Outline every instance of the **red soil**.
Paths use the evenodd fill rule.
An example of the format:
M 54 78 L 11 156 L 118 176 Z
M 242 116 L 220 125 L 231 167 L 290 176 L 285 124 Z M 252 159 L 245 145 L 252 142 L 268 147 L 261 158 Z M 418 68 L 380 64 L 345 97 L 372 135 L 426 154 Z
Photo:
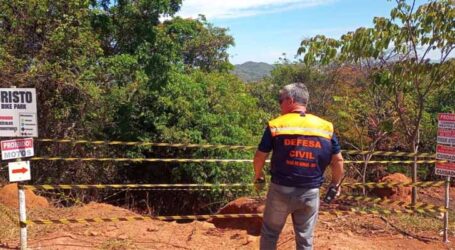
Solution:
M 90 224 L 86 223 L 63 225 L 29 225 L 29 249 L 63 249 L 67 250 L 86 249 L 221 249 L 258 249 L 259 237 L 252 232 L 260 227 L 260 220 L 239 220 L 225 219 L 223 220 L 214 220 L 210 223 L 197 221 L 189 223 L 183 223 L 156 221 L 111 222 Z M 363 216 L 320 216 L 315 232 L 315 249 L 383 249 L 387 250 L 398 249 L 419 249 L 423 250 L 444 249 L 451 249 L 452 244 L 444 245 L 438 232 L 426 232 L 422 234 L 430 240 L 424 241 L 403 235 L 382 220 L 380 216 L 367 215 Z M 129 210 L 105 204 L 91 203 L 81 207 L 61 208 L 48 207 L 31 209 L 29 215 L 29 219 L 37 219 L 119 217 L 136 216 L 137 214 Z M 263 206 L 260 200 L 248 198 L 240 198 L 220 209 L 220 213 L 253 213 L 262 212 Z M 295 249 L 294 234 L 290 217 L 280 237 L 278 245 L 278 250 Z M 0 249 L 14 249 L 19 246 L 17 237 L 6 239 L 0 239 Z M 11 190 L 6 197 L 5 190 L 1 190 L 0 199 L 7 200 L 14 205 L 18 201 L 13 196 L 17 191 L 14 186 L 6 189 Z M 435 188 L 429 193 L 422 193 L 422 196 L 442 197 L 442 189 Z M 450 240 L 454 243 L 455 239 L 451 236 Z M 39 200 L 45 199 L 41 197 L 34 197 Z M 34 200 L 29 197 L 27 202 Z
M 0 202 L 8 207 L 16 209 L 18 209 L 18 189 L 17 184 L 9 184 L 0 189 Z M 35 195 L 32 190 L 25 190 L 26 202 L 26 206 L 28 209 L 35 208 L 48 208 L 49 204 L 47 200 L 43 197 Z
M 226 205 L 219 210 L 218 214 L 238 214 L 261 213 L 264 211 L 264 201 L 245 197 L 242 197 L 231 202 Z M 262 223 L 262 218 L 240 218 L 238 219 L 228 219 L 230 220 L 222 219 L 213 219 L 211 222 L 218 228 L 244 229 L 250 234 L 255 235 L 259 235 Z
M 410 187 L 403 187 L 399 186 L 401 187 L 385 188 L 375 188 L 373 191 L 376 195 L 382 198 L 386 198 L 391 200 L 402 201 L 411 201 L 411 196 L 412 188 Z M 395 174 L 388 175 L 384 177 L 379 181 L 381 182 L 408 182 L 412 181 L 410 178 L 400 173 L 393 173 Z

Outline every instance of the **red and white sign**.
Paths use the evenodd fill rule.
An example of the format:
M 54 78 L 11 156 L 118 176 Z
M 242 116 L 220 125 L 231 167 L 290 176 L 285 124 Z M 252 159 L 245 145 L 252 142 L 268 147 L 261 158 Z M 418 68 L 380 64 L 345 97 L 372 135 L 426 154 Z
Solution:
M 445 113 L 447 114 L 439 114 L 438 117 L 438 128 L 441 129 L 450 129 L 455 130 L 455 114 L 451 114 Z
M 444 154 L 455 155 L 455 147 L 448 146 L 444 145 L 438 144 L 436 148 L 436 153 L 439 154 L 437 153 Z M 440 159 L 442 159 L 441 157 Z
M 24 139 L 20 139 L 12 140 L 1 141 L 2 160 L 14 159 L 34 156 L 33 138 L 28 138 Z
M 435 169 L 435 173 L 439 175 L 450 176 L 455 176 L 455 114 L 443 113 L 438 115 L 438 129 L 437 138 L 436 155 L 436 159 L 450 161 L 446 163 L 436 163 Z
M 436 155 L 436 159 L 441 160 L 455 161 L 455 147 L 445 146 L 441 145 L 437 145 Z
M 451 129 L 438 129 L 438 137 L 444 137 L 455 138 L 455 130 Z
M 435 173 L 438 175 L 449 176 L 455 176 L 455 163 L 436 163 Z
M 441 113 L 439 114 L 438 115 L 438 121 L 443 122 L 445 122 L 450 121 L 455 123 L 455 114 L 449 113 Z
M 31 180 L 30 162 L 28 161 L 22 161 L 20 162 L 12 162 L 8 163 L 9 175 L 9 181 L 12 182 Z

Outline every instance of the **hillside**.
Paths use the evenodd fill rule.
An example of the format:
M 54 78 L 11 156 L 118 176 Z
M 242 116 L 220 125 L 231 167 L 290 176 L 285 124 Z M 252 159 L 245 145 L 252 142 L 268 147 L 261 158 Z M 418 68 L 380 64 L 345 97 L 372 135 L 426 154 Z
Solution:
M 243 80 L 249 82 L 258 81 L 265 77 L 270 75 L 270 73 L 274 68 L 274 66 L 266 63 L 260 62 L 253 62 L 249 61 L 242 64 L 239 64 L 235 65 L 235 69 L 231 72 L 241 78 Z

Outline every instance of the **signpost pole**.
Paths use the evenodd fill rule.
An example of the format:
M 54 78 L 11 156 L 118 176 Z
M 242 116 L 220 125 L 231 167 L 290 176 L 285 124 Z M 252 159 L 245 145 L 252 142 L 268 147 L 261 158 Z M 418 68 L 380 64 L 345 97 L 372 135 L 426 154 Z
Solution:
M 0 88 L 0 92 L 2 99 L 0 109 L 0 137 L 38 137 L 37 107 L 36 92 L 35 88 L 17 88 L 13 86 L 10 88 Z M 24 187 L 21 181 L 26 181 L 31 179 L 30 170 L 30 161 L 21 161 L 21 158 L 34 156 L 33 145 L 33 140 L 31 139 L 23 139 L 3 141 L 0 143 L 2 160 L 19 158 L 14 162 L 8 162 L 9 182 L 18 182 L 18 192 L 20 235 L 20 246 L 21 250 L 27 249 L 26 200 Z
M 445 188 L 445 208 L 446 210 L 444 214 L 444 230 L 443 239 L 444 243 L 448 243 L 449 242 L 448 237 L 449 214 L 449 203 L 450 197 L 449 199 L 450 180 L 450 176 L 448 176 L 446 177 Z
M 22 183 L 18 183 L 18 188 L 19 208 L 19 212 L 20 232 L 20 249 L 22 250 L 26 250 L 27 248 L 27 233 L 26 214 L 26 210 L 25 191 Z
M 455 175 L 455 113 L 439 113 L 438 116 L 438 129 L 437 136 L 436 155 L 436 159 L 446 161 L 441 163 L 436 163 L 435 168 L 435 174 L 440 175 L 446 176 L 445 187 L 445 210 L 444 217 L 443 240 L 444 244 L 449 242 L 448 234 L 449 220 L 449 203 L 450 199 L 449 195 L 450 185 L 450 177 Z

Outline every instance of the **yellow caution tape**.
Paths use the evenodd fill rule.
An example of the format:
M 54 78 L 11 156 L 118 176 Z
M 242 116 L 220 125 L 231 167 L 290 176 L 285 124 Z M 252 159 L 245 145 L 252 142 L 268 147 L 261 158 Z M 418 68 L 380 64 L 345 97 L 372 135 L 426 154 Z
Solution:
M 255 149 L 258 147 L 256 146 L 231 145 L 202 144 L 198 144 L 176 143 L 161 143 L 151 142 L 129 141 L 131 142 L 125 141 L 105 141 L 97 140 L 99 141 L 85 140 L 59 139 L 36 139 L 36 141 L 43 142 L 55 142 L 62 143 L 83 144 L 106 145 L 116 145 L 139 146 L 151 146 L 164 147 L 187 148 L 193 148 L 216 149 Z
M 238 183 L 228 184 L 224 183 L 220 184 L 211 184 L 208 183 L 204 184 L 73 184 L 43 185 L 23 185 L 27 189 L 33 190 L 40 189 L 48 190 L 57 189 L 105 189 L 109 188 L 116 189 L 122 189 L 129 188 L 127 189 L 146 188 L 193 188 L 237 188 L 253 186 L 253 184 L 245 183 Z M 382 183 L 371 182 L 363 184 L 364 183 L 343 183 L 342 186 L 344 187 L 359 188 L 363 187 L 372 188 L 390 188 L 403 186 L 404 187 L 435 187 L 444 185 L 446 181 L 431 181 L 427 182 L 380 182 Z
M 157 220 L 171 221 L 180 220 L 198 220 L 215 219 L 213 218 L 222 219 L 251 218 L 261 218 L 263 214 L 217 214 L 215 215 L 197 215 L 175 216 L 140 216 L 124 217 L 102 218 L 67 219 L 48 219 L 44 220 L 40 219 L 34 220 L 28 220 L 25 224 L 36 224 L 40 225 L 47 224 L 62 224 L 85 223 L 117 222 L 124 221 L 134 221 Z M 388 210 L 383 209 L 379 210 L 375 210 L 363 211 L 359 210 L 343 211 L 338 210 L 328 211 L 320 211 L 319 215 L 334 215 L 338 216 L 343 215 L 367 215 L 371 214 L 376 215 L 401 214 L 430 213 L 438 213 L 439 211 L 432 209 L 413 209 L 415 210 L 406 209 L 400 210 L 394 209 Z
M 89 158 L 75 157 L 33 157 L 29 160 L 36 161 L 42 160 L 47 161 L 99 161 L 104 162 L 108 161 L 119 162 L 164 162 L 185 163 L 183 162 L 192 163 L 250 163 L 254 161 L 251 159 L 185 159 L 163 158 L 97 158 L 93 157 Z M 367 163 L 374 164 L 411 164 L 415 161 L 407 161 L 393 160 L 391 161 L 370 161 Z M 440 160 L 419 160 L 415 163 L 445 163 L 448 161 Z M 364 163 L 364 161 L 351 161 L 347 160 L 343 163 Z M 270 163 L 270 160 L 265 161 Z
M 414 182 L 416 183 L 410 182 L 382 182 L 378 183 L 374 182 L 364 183 L 366 184 L 360 183 L 343 183 L 342 185 L 343 187 L 360 188 L 364 187 L 371 188 L 390 188 L 403 186 L 404 187 L 436 187 L 441 186 L 445 184 L 445 181 L 429 181 L 427 182 Z
M 424 157 L 435 158 L 437 154 L 431 153 L 418 153 L 400 152 L 380 151 L 371 151 L 351 150 L 341 150 L 341 152 L 350 155 L 364 155 L 383 156 L 388 156 L 407 157 Z
M 61 224 L 84 223 L 93 223 L 108 222 L 131 221 L 158 220 L 170 221 L 179 220 L 205 220 L 214 218 L 218 218 L 222 219 L 227 218 L 258 218 L 262 217 L 262 214 L 218 214 L 214 215 L 198 215 L 176 216 L 141 216 L 125 217 L 117 218 L 119 217 L 109 218 L 100 218 L 78 219 L 64 219 L 42 220 L 30 220 L 26 223 L 33 224 Z
M 114 189 L 127 188 L 133 189 L 138 188 L 161 188 L 170 187 L 175 188 L 179 187 L 184 188 L 213 188 L 211 189 L 220 188 L 240 188 L 244 187 L 253 186 L 253 184 L 233 183 L 235 184 L 92 184 L 94 185 L 88 184 L 82 184 L 74 185 L 70 184 L 48 185 L 24 185 L 24 188 L 32 190 L 42 189 L 46 190 L 61 189 L 105 189 L 110 188 Z
M 184 162 L 199 163 L 207 162 L 208 163 L 234 163 L 232 162 L 241 163 L 251 163 L 254 161 L 251 159 L 182 159 L 160 158 L 97 158 L 93 157 L 89 158 L 69 157 L 68 158 L 62 157 L 33 157 L 29 160 L 36 161 L 42 160 L 49 161 L 100 161 L 104 162 L 108 161 L 119 162 L 175 162 L 180 163 Z
M 367 210 L 363 210 L 353 209 L 350 211 L 332 210 L 334 211 L 322 211 L 318 213 L 321 215 L 338 215 L 336 216 L 345 215 L 366 215 L 370 214 L 377 215 L 401 214 L 414 214 L 418 213 L 423 214 L 432 214 L 439 213 L 441 212 L 435 209 L 420 208 L 416 209 L 383 209 Z
M 151 146 L 164 147 L 187 148 L 192 148 L 215 149 L 241 149 L 246 150 L 257 149 L 257 146 L 231 145 L 205 144 L 172 143 L 142 142 L 144 141 L 114 141 L 92 140 L 61 139 L 36 139 L 36 141 L 43 142 L 53 142 L 62 143 L 83 144 L 106 145 L 116 145 L 139 146 Z M 367 154 L 385 156 L 391 156 L 414 157 L 435 157 L 435 153 L 419 153 L 399 152 L 377 151 L 348 150 L 342 150 L 342 153 L 353 155 L 365 155 Z
M 196 187 L 190 188 L 192 187 L 188 188 L 137 188 L 131 189 L 125 188 L 127 189 L 121 189 L 121 191 L 186 191 L 190 192 L 195 191 L 217 191 L 216 187 L 212 188 Z M 241 186 L 237 187 L 223 187 L 219 189 L 223 190 L 240 191 L 246 191 L 249 186 L 245 186 L 239 187 Z
M 389 160 L 379 161 L 371 160 L 373 161 L 368 161 L 369 164 L 408 164 L 419 163 L 417 164 L 426 163 L 446 163 L 449 161 L 441 160 L 416 160 L 418 161 L 408 160 L 403 161 L 401 160 Z M 347 160 L 343 162 L 346 163 L 358 163 L 362 164 L 366 162 L 365 161 L 359 160 Z
M 417 203 L 414 205 L 408 202 L 402 201 L 397 201 L 385 199 L 383 199 L 375 197 L 357 196 L 347 195 L 341 195 L 336 199 L 343 200 L 347 200 L 358 201 L 374 203 L 384 205 L 395 205 L 405 207 L 409 207 L 412 209 L 433 209 L 439 212 L 443 212 L 446 211 L 446 208 L 442 206 L 437 206 L 433 204 L 423 203 Z
M 84 204 L 81 200 L 77 198 L 73 198 L 67 195 L 62 191 L 57 192 L 51 191 L 47 191 L 43 189 L 39 190 L 39 192 L 40 196 L 43 193 L 51 195 L 55 195 L 59 197 L 59 199 L 62 199 L 69 202 L 73 202 L 73 203 L 78 205 L 82 205 Z

